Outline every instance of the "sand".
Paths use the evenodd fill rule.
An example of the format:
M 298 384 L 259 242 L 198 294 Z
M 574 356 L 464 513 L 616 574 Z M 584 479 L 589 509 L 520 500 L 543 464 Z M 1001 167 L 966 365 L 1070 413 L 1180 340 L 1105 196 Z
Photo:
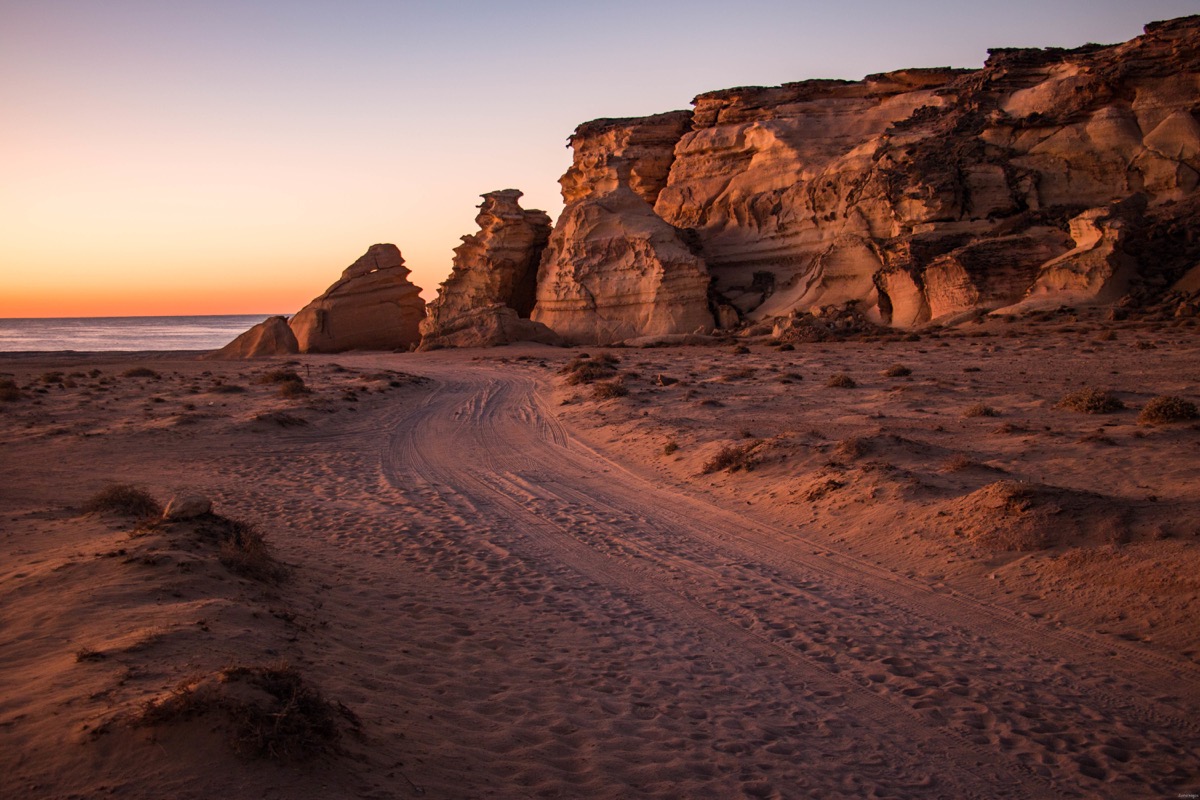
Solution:
M 714 797 L 1172 797 L 1200 787 L 1200 465 L 1196 424 L 1138 425 L 1137 410 L 1156 394 L 1197 398 L 1199 350 L 1193 329 L 1062 318 L 1012 325 L 990 323 L 936 338 L 801 345 L 783 352 L 768 343 L 644 349 L 514 347 L 415 354 L 349 354 L 256 362 L 202 362 L 178 355 L 5 356 L 0 363 L 23 397 L 0 405 L 0 793 L 7 797 Z M 182 491 L 207 495 L 218 514 L 261 530 L 289 576 L 265 581 L 232 570 L 201 519 L 164 524 L 84 510 L 89 497 L 115 483 L 140 485 L 161 502 Z M 251 677 L 285 670 L 321 696 L 336 737 L 309 736 L 301 753 L 248 753 L 233 708 L 268 701 Z M 580 354 L 611 353 L 626 395 L 595 399 L 595 384 L 568 384 L 563 368 Z M 1080 385 L 1111 390 L 1128 408 L 1096 416 L 1055 407 Z M 279 368 L 294 370 L 311 392 L 282 397 L 279 384 L 258 382 Z M 826 386 L 833 374 L 850 375 L 856 388 Z M 141 365 L 160 377 L 121 377 Z M 711 463 L 726 448 L 734 469 Z M 898 363 L 912 374 L 882 375 Z

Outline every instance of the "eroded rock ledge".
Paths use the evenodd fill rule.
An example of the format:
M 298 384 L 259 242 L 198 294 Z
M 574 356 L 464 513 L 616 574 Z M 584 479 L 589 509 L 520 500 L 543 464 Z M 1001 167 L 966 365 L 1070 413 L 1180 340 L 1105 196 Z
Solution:
M 551 330 L 529 319 L 535 303 L 538 263 L 550 236 L 551 219 L 544 211 L 521 209 L 518 200 L 523 194 L 514 188 L 484 194 L 477 219 L 478 233 L 462 237 L 462 244 L 456 248 L 451 275 L 441 285 L 438 298 L 429 304 L 426 318 L 421 322 L 422 349 L 445 347 L 487 346 L 518 341 L 557 343 L 559 339 Z

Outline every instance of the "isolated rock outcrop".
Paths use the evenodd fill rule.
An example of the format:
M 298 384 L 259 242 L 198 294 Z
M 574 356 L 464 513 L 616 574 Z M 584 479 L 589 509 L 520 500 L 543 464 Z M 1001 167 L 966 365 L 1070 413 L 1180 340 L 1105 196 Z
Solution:
M 206 359 L 241 359 L 291 354 L 299 353 L 299 346 L 285 316 L 272 316 L 240 335 L 227 345 L 219 350 L 205 355 Z
M 558 337 L 546 327 L 528 319 L 535 304 L 538 263 L 550 237 L 551 219 L 541 210 L 523 210 L 517 202 L 523 193 L 513 188 L 485 194 L 476 219 L 479 229 L 477 233 L 462 237 L 462 244 L 456 248 L 451 275 L 440 287 L 438 298 L 428 305 L 426 318 L 421 322 L 422 348 L 484 346 L 520 341 L 558 343 Z
M 709 331 L 714 325 L 708 302 L 709 277 L 703 259 L 694 253 L 679 232 L 656 215 L 648 201 L 632 187 L 632 162 L 612 156 L 589 191 L 568 202 L 555 227 L 539 268 L 537 302 L 532 319 L 549 327 L 570 343 L 611 343 L 636 337 Z
M 973 310 L 1005 308 L 1024 302 L 1111 302 L 1125 297 L 1142 304 L 1171 285 L 1160 275 L 1153 232 L 1184 228 L 1200 180 L 1200 16 L 1149 24 L 1144 35 L 1124 44 L 1060 49 L 993 49 L 983 69 L 908 69 L 850 81 L 816 80 L 771 87 L 745 87 L 701 94 L 692 110 L 629 120 L 600 120 L 580 126 L 571 140 L 575 161 L 561 181 L 568 206 L 550 241 L 556 257 L 543 263 L 543 274 L 555 287 L 540 287 L 538 318 L 565 334 L 574 303 L 580 311 L 616 302 L 607 288 L 581 288 L 599 272 L 600 255 L 618 241 L 626 217 L 650 226 L 640 207 L 610 203 L 605 225 L 584 218 L 582 203 L 609 196 L 624 187 L 647 203 L 701 257 L 714 281 L 709 302 L 725 326 L 737 319 L 767 319 L 855 301 L 872 321 L 908 327 Z M 1136 196 L 1146 207 L 1144 215 L 1125 207 Z
M 408 281 L 409 272 L 398 248 L 392 244 L 375 244 L 359 259 L 344 271 L 340 279 L 291 318 L 290 325 L 301 352 L 336 352 L 355 349 L 378 350 L 407 350 L 419 342 L 418 326 L 424 315 L 425 305 L 420 296 L 420 288 Z

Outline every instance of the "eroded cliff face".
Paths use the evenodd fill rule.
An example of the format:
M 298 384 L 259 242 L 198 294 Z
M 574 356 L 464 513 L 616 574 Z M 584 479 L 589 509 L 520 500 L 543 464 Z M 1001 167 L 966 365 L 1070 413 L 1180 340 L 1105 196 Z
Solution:
M 418 326 L 425 314 L 425 304 L 420 295 L 420 288 L 411 283 L 399 249 L 394 244 L 375 244 L 360 258 L 344 271 L 340 279 L 291 318 L 289 323 L 301 352 L 329 353 L 355 349 L 374 350 L 408 350 L 419 342 Z
M 573 314 L 650 295 L 629 289 L 634 245 L 621 239 L 626 216 L 644 229 L 654 224 L 635 203 L 583 206 L 600 198 L 633 196 L 653 205 L 654 217 L 666 223 L 654 245 L 675 237 L 714 279 L 709 303 L 723 325 L 853 302 L 873 321 L 907 327 L 969 311 L 1048 302 L 1139 302 L 1183 275 L 1160 275 L 1151 259 L 1154 232 L 1184 226 L 1200 177 L 1200 16 L 1147 25 L 1146 34 L 1125 44 L 1062 50 L 994 50 L 981 70 L 917 69 L 872 76 L 860 81 L 809 81 L 770 88 L 752 87 L 708 93 L 694 99 L 695 110 L 633 120 L 601 120 L 581 126 L 571 140 L 575 161 L 561 181 L 568 206 L 555 229 L 539 287 L 539 318 L 564 333 Z M 602 275 L 627 275 L 607 285 Z
M 611 156 L 589 190 L 567 204 L 552 233 L 539 269 L 537 303 L 532 316 L 571 343 L 611 343 L 634 337 L 711 330 L 713 323 L 708 301 L 709 276 L 703 259 L 694 253 L 680 232 L 657 216 L 646 198 L 632 187 L 635 161 Z
M 523 210 L 519 204 L 520 190 L 509 189 L 485 194 L 476 219 L 479 229 L 477 233 L 462 237 L 462 244 L 456 248 L 451 275 L 439 288 L 439 297 L 428 305 L 426 318 L 421 322 L 422 348 L 484 346 L 520 341 L 555 342 L 557 338 L 551 330 L 529 320 L 535 302 L 538 265 L 551 233 L 551 218 L 541 210 Z

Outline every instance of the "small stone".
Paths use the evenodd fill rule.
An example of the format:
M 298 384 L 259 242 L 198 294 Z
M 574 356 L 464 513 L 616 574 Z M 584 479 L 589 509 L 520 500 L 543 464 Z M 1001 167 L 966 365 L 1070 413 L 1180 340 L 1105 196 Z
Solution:
M 164 512 L 163 519 L 170 521 L 177 521 L 193 519 L 211 513 L 212 505 L 211 501 L 205 496 L 193 493 L 175 495 L 169 501 Z

